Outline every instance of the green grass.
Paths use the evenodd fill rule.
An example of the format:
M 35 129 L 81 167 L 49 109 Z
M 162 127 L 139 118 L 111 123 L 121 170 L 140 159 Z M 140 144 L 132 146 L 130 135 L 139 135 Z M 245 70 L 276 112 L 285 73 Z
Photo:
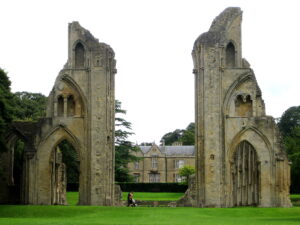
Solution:
M 253 208 L 249 207 L 239 208 L 188 208 L 148 207 L 107 207 L 85 206 L 8 206 L 0 205 L 0 224 L 7 225 L 98 225 L 102 224 L 109 225 L 122 225 L 131 224 L 148 225 L 152 224 L 169 225 L 194 225 L 198 224 L 225 225 L 245 225 L 243 224 L 272 225 L 283 224 L 285 225 L 300 224 L 300 207 L 288 208 Z
M 135 192 L 134 195 L 134 199 L 139 200 L 143 200 L 170 201 L 175 201 L 182 197 L 184 193 L 171 193 L 163 192 L 159 193 L 155 192 Z M 69 206 L 73 206 L 77 205 L 78 201 L 78 192 L 67 192 L 67 201 Z M 122 200 L 127 200 L 127 192 L 123 192 L 122 195 Z
M 290 197 L 292 199 L 300 199 L 300 194 L 291 194 Z
M 78 197 L 78 192 L 67 192 L 67 201 L 69 206 L 73 206 L 77 205 L 79 196 Z
M 293 194 L 290 196 L 292 204 L 295 206 L 300 206 L 300 194 Z
M 137 200 L 144 200 L 169 201 L 174 201 L 179 200 L 179 198 L 183 196 L 184 193 L 179 193 L 161 192 L 134 192 L 134 199 Z M 122 195 L 122 200 L 127 200 L 127 198 L 128 192 L 123 192 Z
M 203 208 L 179 207 L 175 208 L 163 207 L 108 207 L 86 206 L 76 206 L 78 198 L 78 192 L 69 192 L 67 195 L 69 206 L 14 206 L 0 205 L 0 225 L 94 225 L 125 225 L 129 224 L 136 225 L 150 225 L 154 224 L 167 225 L 195 225 L 199 224 L 206 225 L 278 225 L 276 224 L 289 225 L 300 224 L 300 207 L 286 208 L 257 208 L 251 207 L 229 208 Z M 149 193 L 135 192 L 135 198 L 141 200 L 177 200 L 184 193 Z M 300 195 L 291 195 L 292 202 L 300 200 Z M 124 193 L 122 198 L 126 199 L 128 193 Z
M 159 193 L 155 192 L 135 192 L 134 195 L 134 199 L 139 200 L 168 201 L 175 201 L 182 197 L 184 193 L 173 193 L 163 192 Z M 67 192 L 67 201 L 69 206 L 73 206 L 77 205 L 78 201 L 78 192 Z M 292 194 L 291 197 L 292 203 L 296 206 L 300 206 L 300 194 Z M 122 200 L 127 200 L 127 192 L 123 192 L 122 195 Z

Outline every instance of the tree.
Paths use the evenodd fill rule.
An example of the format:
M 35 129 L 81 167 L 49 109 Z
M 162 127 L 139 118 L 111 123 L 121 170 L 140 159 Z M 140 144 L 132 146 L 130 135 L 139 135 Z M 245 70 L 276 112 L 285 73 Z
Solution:
M 163 141 L 165 145 L 171 145 L 175 142 L 179 141 L 180 137 L 182 136 L 183 130 L 177 129 L 172 132 L 170 132 L 166 134 L 162 137 L 160 142 L 163 143 Z
M 0 152 L 3 151 L 7 150 L 4 138 L 4 135 L 8 127 L 12 121 L 12 112 L 13 114 L 12 102 L 13 96 L 11 92 L 10 87 L 11 83 L 8 77 L 6 72 L 2 69 L 0 67 Z
M 292 163 L 291 168 L 291 184 L 290 191 L 293 193 L 300 193 L 300 137 L 300 106 L 294 106 L 285 111 L 279 121 L 278 125 L 282 135 L 284 145 L 286 149 L 289 159 Z
M 63 156 L 62 159 L 63 163 L 67 166 L 66 167 L 67 185 L 79 184 L 79 176 L 80 166 L 77 152 L 76 151 L 73 146 L 67 140 L 63 140 L 59 145 L 59 147 L 61 151 Z
M 195 122 L 194 124 L 193 122 L 189 124 L 186 129 L 177 129 L 164 135 L 160 141 L 162 145 L 163 141 L 165 145 L 171 145 L 175 142 L 180 142 L 184 145 L 194 145 L 195 143 Z
M 186 183 L 189 179 L 190 175 L 194 174 L 195 172 L 195 168 L 191 166 L 187 165 L 183 166 L 183 167 L 179 169 L 179 175 L 186 178 L 185 181 L 186 179 Z
M 293 106 L 286 110 L 281 117 L 278 124 L 280 130 L 283 136 L 287 136 L 290 135 L 294 127 L 299 126 L 300 126 L 300 106 Z
M 45 117 L 46 113 L 45 114 L 46 110 L 47 97 L 40 93 L 22 92 L 16 92 L 14 95 L 14 102 L 13 100 L 14 108 L 14 114 L 13 116 L 15 120 L 28 121 L 37 121 L 40 117 Z
M 152 143 L 150 142 L 143 142 L 139 145 L 144 146 L 152 146 L 153 145 L 153 141 Z
M 115 106 L 115 110 L 116 114 L 115 123 L 116 130 L 115 131 L 115 180 L 119 182 L 128 182 L 133 181 L 133 177 L 129 174 L 128 163 L 139 160 L 139 158 L 133 155 L 131 151 L 138 151 L 138 147 L 133 145 L 134 144 L 127 139 L 133 134 L 132 130 L 131 123 L 120 117 L 120 114 L 125 115 L 126 111 L 121 108 L 121 102 L 116 99 Z
M 179 140 L 184 145 L 195 145 L 195 123 L 192 122 L 192 124 L 191 122 L 185 130 L 184 129 L 182 135 Z

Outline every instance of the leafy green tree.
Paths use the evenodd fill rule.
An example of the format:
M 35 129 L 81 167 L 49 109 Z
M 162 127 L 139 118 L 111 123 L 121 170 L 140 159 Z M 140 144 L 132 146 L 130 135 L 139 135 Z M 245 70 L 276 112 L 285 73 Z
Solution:
M 74 184 L 79 184 L 79 174 L 80 168 L 79 162 L 78 155 L 75 149 L 67 140 L 63 140 L 59 145 L 59 147 L 61 151 L 63 156 L 62 159 L 63 163 L 67 166 L 66 167 L 67 185 Z M 67 188 L 68 190 L 68 185 Z
M 0 152 L 3 151 L 7 150 L 4 138 L 4 135 L 6 131 L 12 120 L 12 111 L 13 113 L 12 102 L 13 96 L 11 92 L 10 87 L 11 83 L 8 77 L 6 72 L 2 69 L 0 67 Z
M 291 192 L 294 193 L 300 193 L 300 126 L 299 126 L 292 128 L 290 135 L 285 137 L 284 139 L 284 143 L 288 153 L 289 158 L 292 162 L 291 169 Z
M 127 139 L 133 134 L 132 130 L 131 123 L 122 118 L 121 115 L 126 115 L 126 110 L 121 109 L 121 102 L 116 99 L 115 106 L 115 110 L 116 114 L 115 121 L 115 128 L 116 126 L 115 133 L 115 180 L 119 182 L 129 182 L 133 181 L 133 177 L 129 174 L 128 163 L 139 160 L 139 158 L 133 155 L 132 156 L 132 151 L 138 151 L 138 147 L 133 145 L 134 144 Z
M 179 141 L 183 133 L 183 130 L 177 129 L 172 132 L 170 132 L 166 134 L 161 138 L 160 142 L 163 143 L 163 141 L 165 145 L 171 145 L 175 142 Z
M 15 120 L 28 121 L 37 121 L 40 117 L 45 117 L 46 113 L 45 108 L 46 110 L 47 97 L 40 93 L 22 92 L 16 92 L 14 95 L 14 102 L 13 100 L 14 108 L 14 115 L 13 115 Z
M 184 145 L 195 145 L 195 123 L 192 122 L 192 124 L 191 122 L 185 130 L 184 129 L 182 135 L 179 140 Z
M 144 146 L 152 146 L 153 143 L 149 142 L 143 142 L 139 145 Z
M 291 168 L 291 185 L 290 189 L 292 193 L 300 193 L 300 106 L 294 106 L 285 111 L 279 121 L 278 125 L 281 132 L 283 138 L 283 142 L 285 146 L 289 159 L 292 163 Z
M 177 129 L 164 135 L 160 141 L 162 145 L 163 141 L 165 145 L 171 145 L 175 142 L 182 142 L 183 145 L 194 145 L 195 143 L 195 122 L 194 124 L 193 122 L 189 124 L 186 129 Z
M 187 165 L 183 166 L 183 167 L 179 169 L 179 175 L 186 178 L 185 180 L 186 182 L 188 181 L 190 176 L 195 173 L 195 168 L 191 166 Z
M 299 126 L 300 126 L 300 106 L 293 106 L 286 110 L 281 117 L 278 124 L 280 130 L 283 136 L 287 136 L 290 135 L 294 127 Z

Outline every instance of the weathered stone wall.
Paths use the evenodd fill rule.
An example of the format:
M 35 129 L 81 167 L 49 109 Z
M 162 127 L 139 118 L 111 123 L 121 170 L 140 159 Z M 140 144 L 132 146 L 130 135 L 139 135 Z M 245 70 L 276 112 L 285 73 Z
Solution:
M 79 205 L 115 205 L 114 168 L 114 83 L 115 67 L 116 63 L 113 50 L 108 45 L 101 43 L 87 30 L 81 27 L 77 21 L 69 24 L 68 60 L 64 67 L 59 73 L 48 99 L 47 112 L 47 117 L 32 125 L 30 129 L 26 129 L 25 123 L 23 128 L 16 126 L 17 130 L 13 127 L 12 133 L 24 139 L 26 144 L 24 162 L 25 177 L 22 186 L 22 203 L 31 204 L 66 204 L 64 182 L 58 182 L 56 178 L 65 176 L 64 164 L 58 164 L 51 168 L 51 159 L 56 148 L 63 140 L 67 140 L 74 147 L 77 152 L 80 163 L 79 192 Z M 0 197 L 5 191 L 0 190 Z M 52 165 L 57 163 L 52 160 Z M 8 136 L 8 143 L 11 141 Z
M 196 185 L 197 200 L 195 206 L 208 207 L 231 207 L 237 205 L 255 204 L 264 207 L 280 206 L 285 207 L 291 206 L 288 195 L 289 175 L 289 164 L 285 153 L 280 144 L 280 139 L 273 118 L 265 116 L 265 107 L 261 95 L 261 91 L 257 83 L 253 72 L 246 60 L 242 59 L 241 34 L 242 11 L 238 8 L 226 8 L 213 22 L 209 31 L 199 36 L 194 45 L 193 54 L 195 79 L 196 135 Z M 255 149 L 254 154 L 243 153 L 245 149 L 237 156 L 237 148 L 243 140 Z M 252 181 L 259 182 L 258 190 L 254 188 L 251 194 L 259 196 L 255 202 L 248 200 Z M 236 172 L 234 168 L 241 168 L 238 173 L 242 180 L 235 180 L 232 176 Z M 249 155 L 257 154 L 258 162 L 254 161 Z M 251 179 L 255 176 L 258 170 L 258 179 Z M 250 175 L 244 175 L 245 171 L 249 171 Z M 246 168 L 257 168 L 250 171 Z M 245 191 L 236 191 L 237 188 Z M 241 193 L 240 196 L 236 197 L 237 193 Z M 240 161 L 239 157 L 245 157 Z M 254 163 L 254 167 L 248 166 Z M 241 199 L 238 203 L 235 199 Z

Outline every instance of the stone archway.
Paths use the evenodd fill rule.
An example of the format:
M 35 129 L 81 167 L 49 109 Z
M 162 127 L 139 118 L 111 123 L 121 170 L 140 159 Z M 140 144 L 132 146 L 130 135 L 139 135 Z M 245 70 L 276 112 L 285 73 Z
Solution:
M 233 206 L 255 206 L 259 205 L 260 183 L 260 165 L 256 151 L 252 145 L 247 141 L 241 141 L 238 145 L 233 156 L 233 161 L 231 169 L 232 179 L 232 192 Z
M 69 203 L 67 197 L 67 193 L 70 189 L 70 184 L 73 191 L 79 192 L 80 178 L 80 158 L 78 155 L 78 153 L 74 147 L 68 140 L 63 140 L 55 146 L 52 151 L 50 157 L 51 184 L 51 204 L 56 205 L 68 205 Z M 78 198 L 77 203 L 78 205 Z

